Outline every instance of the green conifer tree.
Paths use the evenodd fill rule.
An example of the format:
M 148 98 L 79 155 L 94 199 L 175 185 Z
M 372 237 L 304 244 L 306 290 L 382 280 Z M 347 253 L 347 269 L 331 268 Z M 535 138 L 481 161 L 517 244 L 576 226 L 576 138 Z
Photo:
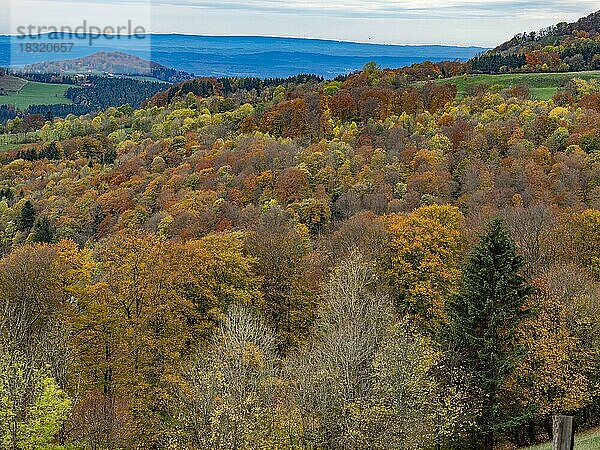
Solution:
M 32 234 L 32 242 L 39 243 L 53 243 L 53 234 L 52 226 L 48 219 L 44 217 L 40 217 L 35 223 Z
M 21 210 L 19 217 L 19 229 L 22 231 L 26 231 L 30 230 L 33 226 L 35 222 L 35 209 L 31 201 L 27 200 L 24 204 Z
M 495 436 L 526 420 L 527 412 L 516 413 L 506 408 L 507 400 L 503 393 L 503 386 L 514 370 L 523 353 L 516 342 L 515 329 L 528 313 L 525 308 L 526 299 L 532 292 L 532 288 L 521 275 L 523 263 L 500 219 L 494 219 L 469 257 L 463 276 L 463 285 L 460 293 L 448 305 L 448 315 L 450 320 L 447 335 L 452 364 L 471 372 L 475 386 L 474 401 L 482 408 L 477 420 L 474 446 L 489 450 L 493 449 Z

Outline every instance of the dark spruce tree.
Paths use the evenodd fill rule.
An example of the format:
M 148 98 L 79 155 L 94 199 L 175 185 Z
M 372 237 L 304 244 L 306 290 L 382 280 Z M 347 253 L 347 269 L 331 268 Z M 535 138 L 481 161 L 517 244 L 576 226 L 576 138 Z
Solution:
M 447 331 L 449 358 L 452 364 L 470 373 L 475 385 L 474 402 L 482 408 L 477 418 L 477 426 L 473 436 L 473 442 L 469 444 L 472 448 L 494 449 L 494 437 L 527 420 L 528 412 L 513 414 L 502 389 L 523 355 L 515 340 L 515 329 L 528 314 L 525 307 L 526 299 L 532 292 L 532 288 L 521 274 L 523 262 L 500 219 L 494 219 L 470 255 L 464 272 L 461 292 L 448 303 L 449 324 Z
M 18 222 L 20 231 L 29 231 L 33 226 L 35 222 L 35 209 L 31 201 L 27 200 L 24 204 L 21 210 Z
M 53 231 L 52 226 L 48 219 L 44 217 L 40 217 L 35 223 L 32 233 L 32 242 L 39 243 L 53 243 Z

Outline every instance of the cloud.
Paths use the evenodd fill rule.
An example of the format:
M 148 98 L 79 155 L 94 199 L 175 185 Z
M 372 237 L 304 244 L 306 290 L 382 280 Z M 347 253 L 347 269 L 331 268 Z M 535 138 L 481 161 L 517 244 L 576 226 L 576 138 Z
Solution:
M 85 0 L 11 0 L 13 5 L 23 13 L 17 22 L 29 21 L 46 23 L 81 22 L 81 17 L 107 24 L 126 18 L 141 22 L 154 32 L 225 35 L 256 35 L 304 37 L 400 44 L 422 44 L 426 43 L 494 46 L 519 32 L 535 30 L 562 21 L 573 21 L 598 9 L 598 0 L 316 0 L 96 0 L 92 2 Z
M 505 17 L 509 15 L 527 16 L 533 14 L 537 17 L 555 17 L 559 15 L 583 14 L 594 11 L 599 7 L 598 0 L 432 0 L 279 0 L 165 0 L 96 0 L 93 5 L 121 5 L 127 4 L 144 6 L 153 3 L 154 7 L 162 9 L 169 6 L 233 12 L 258 12 L 274 14 L 315 15 L 323 16 L 377 18 L 388 17 L 417 18 L 428 17 L 436 18 L 451 17 Z M 48 3 L 81 3 L 81 0 L 44 0 Z
M 270 0 L 222 0 L 218 2 L 211 0 L 168 0 L 160 5 L 184 6 L 217 10 L 265 12 L 280 14 L 327 15 L 327 16 L 377 18 L 393 16 L 421 18 L 425 16 L 438 18 L 449 17 L 504 17 L 512 15 L 526 16 L 532 14 L 554 17 L 561 14 L 569 14 L 595 10 L 598 6 L 598 0 L 579 0 L 575 1 L 553 0 L 408 0 L 401 1 L 393 0 L 296 0 L 292 1 Z

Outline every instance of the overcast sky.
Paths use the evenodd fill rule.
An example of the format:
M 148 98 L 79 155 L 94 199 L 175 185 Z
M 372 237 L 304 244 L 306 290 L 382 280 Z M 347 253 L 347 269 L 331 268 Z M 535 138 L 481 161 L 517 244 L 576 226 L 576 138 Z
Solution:
M 30 24 L 46 26 L 76 26 L 86 19 L 88 23 L 100 26 L 120 26 L 129 19 L 155 33 L 177 33 L 215 35 L 250 35 L 318 38 L 364 42 L 404 44 L 445 44 L 494 46 L 519 32 L 538 29 L 562 21 L 573 21 L 600 8 L 600 0 L 335 0 L 322 1 L 318 0 L 155 0 L 0 0 L 11 3 L 10 13 L 0 10 L 6 20 L 0 22 L 0 33 L 16 33 L 16 27 Z

